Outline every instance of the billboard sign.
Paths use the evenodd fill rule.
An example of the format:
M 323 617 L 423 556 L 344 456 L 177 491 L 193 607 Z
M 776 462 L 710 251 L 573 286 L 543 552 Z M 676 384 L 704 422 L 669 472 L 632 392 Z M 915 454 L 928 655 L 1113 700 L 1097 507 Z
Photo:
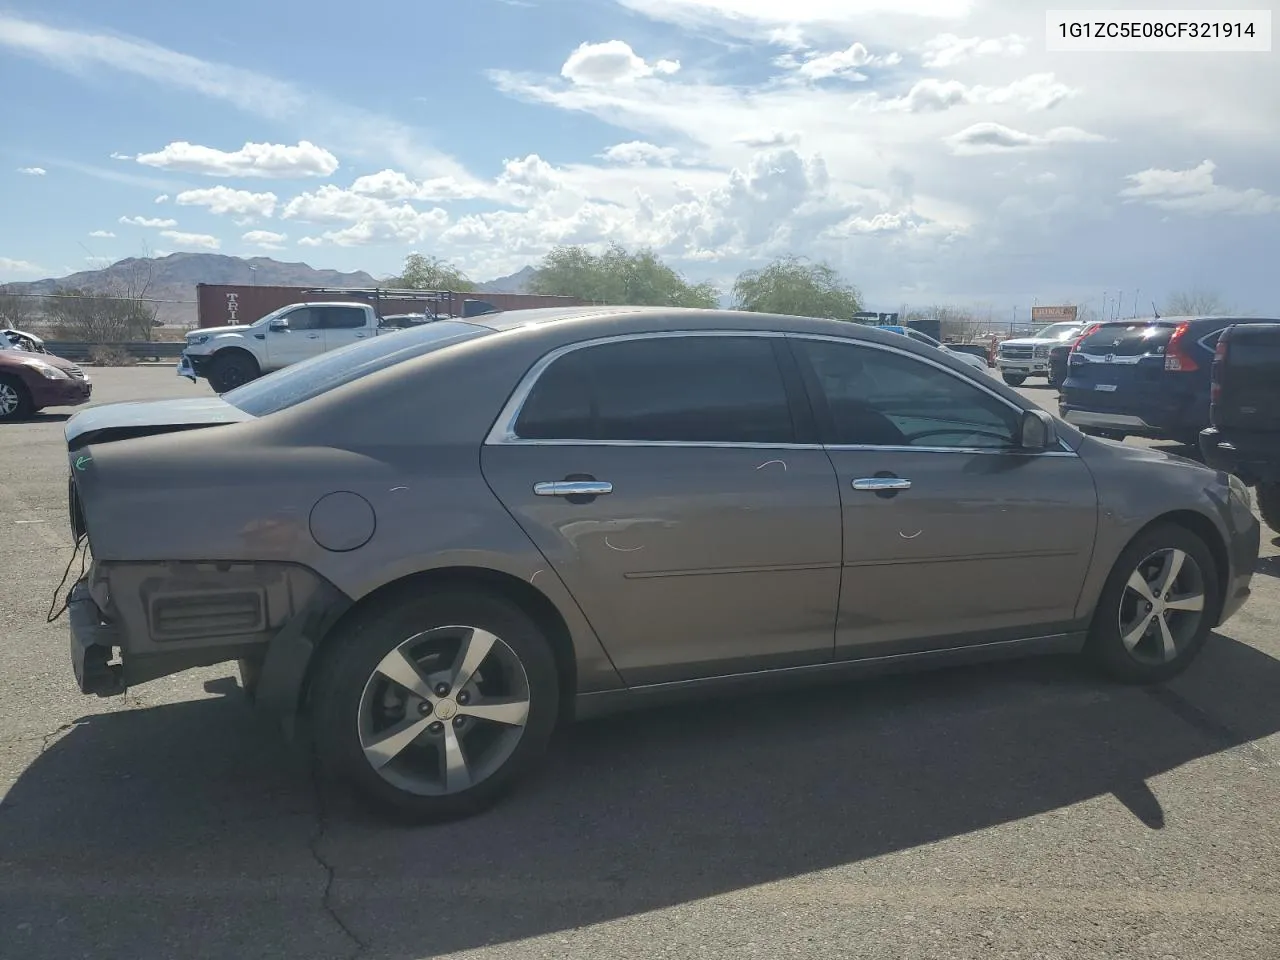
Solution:
M 1032 321 L 1037 324 L 1044 324 L 1067 321 L 1072 322 L 1077 321 L 1078 307 L 1070 304 L 1070 306 L 1037 306 L 1032 308 Z

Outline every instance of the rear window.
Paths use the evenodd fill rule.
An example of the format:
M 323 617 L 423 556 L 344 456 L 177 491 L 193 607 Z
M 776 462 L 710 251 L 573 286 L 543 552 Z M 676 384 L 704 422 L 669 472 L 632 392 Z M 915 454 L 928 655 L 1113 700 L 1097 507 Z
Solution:
M 491 333 L 491 329 L 460 321 L 440 321 L 384 334 L 373 339 L 316 356 L 266 375 L 222 395 L 223 400 L 252 415 L 260 417 L 285 409 L 373 373 L 453 344 Z
M 1139 322 L 1130 324 L 1118 323 L 1106 324 L 1079 342 L 1078 351 L 1090 355 L 1140 356 L 1151 355 L 1162 355 L 1175 329 L 1175 324 Z

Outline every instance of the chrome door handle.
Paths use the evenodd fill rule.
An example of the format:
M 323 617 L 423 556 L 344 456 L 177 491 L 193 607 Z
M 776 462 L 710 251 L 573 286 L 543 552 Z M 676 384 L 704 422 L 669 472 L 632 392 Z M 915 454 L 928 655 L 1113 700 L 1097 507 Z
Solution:
M 533 492 L 538 496 L 560 496 L 564 497 L 579 496 L 598 496 L 612 493 L 613 486 L 610 482 L 600 481 L 556 481 L 554 482 L 539 482 L 534 485 Z
M 307 336 L 310 339 L 318 339 L 321 337 L 317 334 L 311 334 Z
M 852 489 L 860 491 L 870 491 L 874 492 L 906 490 L 911 488 L 911 480 L 894 477 L 871 477 L 852 480 Z

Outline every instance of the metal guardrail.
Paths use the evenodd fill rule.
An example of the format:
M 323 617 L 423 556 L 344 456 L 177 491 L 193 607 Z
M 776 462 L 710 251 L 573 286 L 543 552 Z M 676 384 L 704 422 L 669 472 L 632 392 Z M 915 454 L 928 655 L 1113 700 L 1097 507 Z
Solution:
M 53 341 L 45 340 L 45 348 L 49 353 L 77 362 L 89 361 L 93 351 L 99 348 L 120 350 L 139 360 L 170 360 L 177 361 L 186 345 L 184 342 L 159 341 L 141 341 L 106 343 L 91 343 L 67 341 Z

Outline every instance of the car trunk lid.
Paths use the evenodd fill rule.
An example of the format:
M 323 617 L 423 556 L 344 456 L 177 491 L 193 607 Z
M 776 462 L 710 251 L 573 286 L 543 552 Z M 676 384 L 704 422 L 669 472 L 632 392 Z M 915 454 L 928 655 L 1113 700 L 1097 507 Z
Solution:
M 1068 379 L 1063 389 L 1081 402 L 1087 397 L 1090 408 L 1106 410 L 1123 408 L 1135 401 L 1155 399 L 1166 379 L 1166 351 L 1177 328 L 1177 324 L 1158 321 L 1134 321 L 1103 324 L 1079 340 L 1069 357 Z
M 70 453 L 90 445 L 164 433 L 222 425 L 255 419 L 251 415 L 217 397 L 200 397 L 158 401 L 125 402 L 93 407 L 73 415 L 64 426 L 64 436 Z

